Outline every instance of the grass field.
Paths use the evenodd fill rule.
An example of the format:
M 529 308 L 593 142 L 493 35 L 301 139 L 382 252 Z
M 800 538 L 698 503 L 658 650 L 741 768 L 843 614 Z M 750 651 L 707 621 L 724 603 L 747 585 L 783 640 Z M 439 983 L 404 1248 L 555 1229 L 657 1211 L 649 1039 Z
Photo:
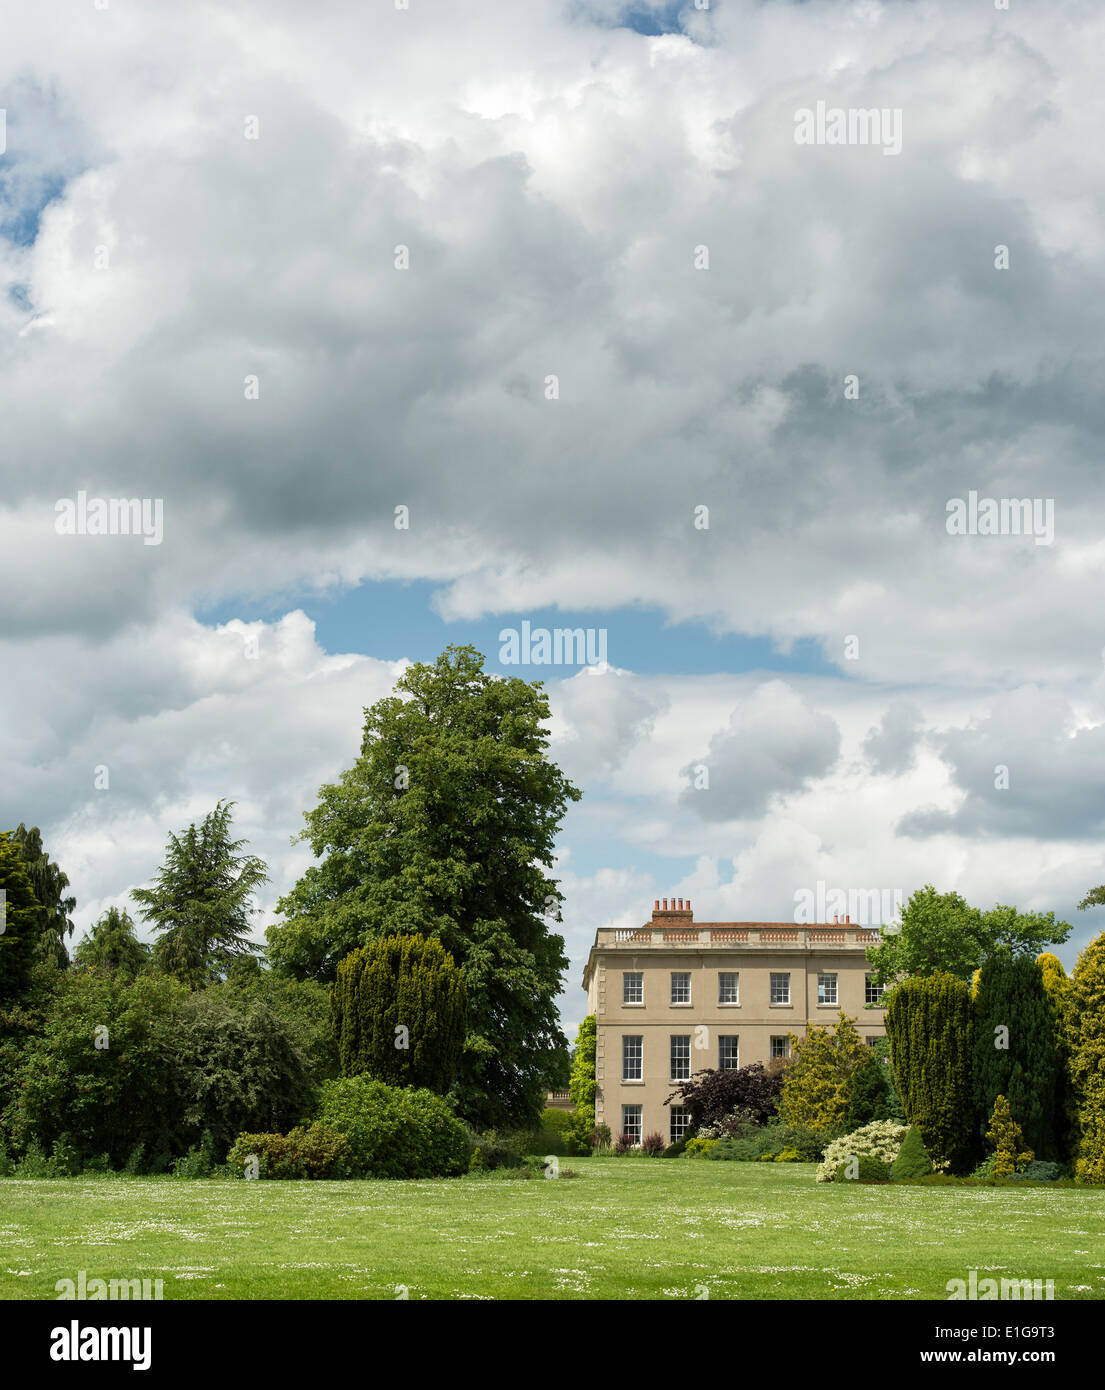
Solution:
M 969 1275 L 1054 1279 L 1056 1300 L 1105 1298 L 1105 1192 L 1075 1190 L 858 1186 L 814 1183 L 812 1165 L 606 1158 L 577 1161 L 579 1178 L 523 1182 L 482 1179 L 412 1182 L 257 1182 L 116 1177 L 44 1181 L 0 1179 L 0 1296 L 7 1299 L 53 1299 L 60 1278 L 163 1278 L 165 1299 L 392 1299 L 400 1296 L 453 1299 L 689 1299 L 708 1291 L 710 1299 L 944 1299 L 946 1280 Z

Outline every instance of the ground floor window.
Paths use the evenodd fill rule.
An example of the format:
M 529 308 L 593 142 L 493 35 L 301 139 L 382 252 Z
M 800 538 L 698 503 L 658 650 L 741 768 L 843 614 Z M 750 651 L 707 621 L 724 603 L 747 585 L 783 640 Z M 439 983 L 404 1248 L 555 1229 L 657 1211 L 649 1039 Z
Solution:
M 772 1060 L 785 1058 L 789 1056 L 789 1037 L 785 1035 L 781 1036 L 772 1036 L 770 1039 L 770 1057 Z
M 672 1106 L 670 1116 L 670 1143 L 675 1144 L 681 1141 L 690 1125 L 690 1112 L 683 1106 Z
M 634 1144 L 640 1144 L 642 1136 L 642 1105 L 622 1105 L 622 1133 L 630 1136 Z
M 739 1069 L 739 1038 L 735 1035 L 719 1035 L 719 1070 Z

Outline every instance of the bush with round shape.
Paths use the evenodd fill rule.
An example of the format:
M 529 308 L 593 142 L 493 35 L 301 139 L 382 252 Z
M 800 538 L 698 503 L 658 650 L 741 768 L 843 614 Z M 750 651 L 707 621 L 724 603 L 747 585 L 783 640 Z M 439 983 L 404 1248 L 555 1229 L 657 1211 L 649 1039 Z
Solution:
M 906 1127 L 887 1120 L 872 1122 L 851 1133 L 833 1141 L 825 1148 L 823 1161 L 819 1164 L 816 1175 L 816 1181 L 833 1181 L 839 1167 L 853 1157 L 869 1156 L 889 1166 L 896 1159 L 907 1131 Z
M 320 1123 L 346 1136 L 353 1165 L 367 1178 L 432 1178 L 459 1175 L 467 1170 L 471 1151 L 466 1130 L 443 1098 L 426 1089 L 397 1088 L 364 1076 L 340 1078 L 323 1084 L 317 1118 Z
M 307 1127 L 295 1128 L 285 1135 L 276 1133 L 240 1134 L 228 1154 L 228 1165 L 240 1175 L 246 1176 L 250 1159 L 258 1160 L 258 1177 L 272 1179 L 329 1179 L 349 1176 L 351 1168 L 348 1140 L 336 1131 L 317 1123 Z
M 868 1154 L 856 1155 L 837 1166 L 833 1176 L 835 1182 L 885 1183 L 890 1181 L 891 1173 L 891 1165 Z
M 907 1133 L 892 1167 L 892 1177 L 897 1180 L 925 1176 L 933 1171 L 933 1163 L 924 1144 L 919 1127 L 911 1126 Z

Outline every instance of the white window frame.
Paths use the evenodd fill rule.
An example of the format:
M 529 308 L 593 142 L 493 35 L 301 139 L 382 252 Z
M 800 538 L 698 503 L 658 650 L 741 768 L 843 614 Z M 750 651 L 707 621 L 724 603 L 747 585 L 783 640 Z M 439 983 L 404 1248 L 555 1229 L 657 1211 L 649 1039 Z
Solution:
M 718 982 L 718 1005 L 740 1005 L 740 971 L 720 971 Z M 727 980 L 732 981 L 733 998 L 724 998 L 723 982 Z
M 789 1006 L 791 1002 L 790 972 L 777 972 L 771 971 L 769 975 L 769 1003 L 778 1006 Z M 785 998 L 775 998 L 777 989 L 785 992 Z M 776 981 L 781 981 L 782 984 L 777 986 Z
M 635 1145 L 640 1146 L 643 1134 L 643 1106 L 639 1104 L 622 1104 L 622 1126 L 621 1133 L 632 1135 Z M 635 1124 L 630 1123 L 630 1115 L 635 1119 Z
M 885 991 L 883 987 L 871 984 L 874 977 L 872 973 L 867 973 L 865 976 L 865 1004 L 872 1004 L 877 1005 L 881 1004 Z
M 644 976 L 643 971 L 623 971 L 623 1004 L 640 1004 L 644 1002 L 644 988 L 643 984 Z M 630 981 L 636 981 L 636 997 L 630 997 Z
M 739 1069 L 739 1035 L 718 1034 L 718 1070 Z M 722 1045 L 727 1042 L 732 1042 L 732 1059 L 727 1062 L 722 1059 Z
M 681 1034 L 679 1035 L 669 1035 L 669 1080 L 674 1082 L 690 1080 L 691 1071 L 691 1035 Z M 680 1055 L 678 1059 L 680 1064 L 686 1068 L 682 1073 L 676 1072 L 676 1043 L 685 1044 L 686 1058 Z
M 817 1001 L 819 1006 L 839 1006 L 839 972 L 819 972 L 817 979 Z M 832 997 L 827 997 L 831 990 Z
M 670 976 L 670 1004 L 674 1006 L 684 1006 L 692 1003 L 691 971 L 671 971 Z M 686 998 L 676 998 L 676 979 L 684 980 L 686 987 Z
M 638 1081 L 643 1080 L 643 1035 L 622 1035 L 622 1081 Z M 630 1074 L 630 1064 L 635 1061 L 637 1070 L 635 1075 Z M 637 1043 L 636 1049 L 631 1048 L 631 1043 Z
M 691 1125 L 690 1111 L 684 1106 L 674 1105 L 670 1109 L 670 1122 L 669 1127 L 670 1143 L 675 1144 L 680 1142 Z
M 771 1035 L 769 1039 L 769 1060 L 780 1060 L 789 1057 L 790 1053 L 790 1040 L 788 1035 Z M 782 1051 L 776 1051 L 776 1043 L 782 1043 Z

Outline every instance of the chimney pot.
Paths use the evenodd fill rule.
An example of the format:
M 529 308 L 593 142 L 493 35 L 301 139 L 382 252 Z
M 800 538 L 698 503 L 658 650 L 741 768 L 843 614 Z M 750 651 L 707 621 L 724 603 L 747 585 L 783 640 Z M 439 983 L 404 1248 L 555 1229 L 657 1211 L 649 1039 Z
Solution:
M 667 897 L 663 898 L 663 909 L 666 913 L 668 906 Z
M 679 897 L 678 903 L 678 907 L 681 912 L 683 909 L 683 899 Z
M 658 911 L 660 907 L 660 900 L 658 897 L 654 902 L 654 910 Z

